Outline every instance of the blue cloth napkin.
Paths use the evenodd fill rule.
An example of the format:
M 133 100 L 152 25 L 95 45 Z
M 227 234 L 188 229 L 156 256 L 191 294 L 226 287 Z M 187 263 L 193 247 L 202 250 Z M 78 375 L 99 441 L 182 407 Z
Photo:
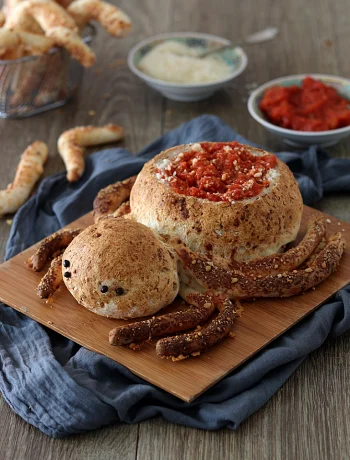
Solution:
M 243 420 L 256 411 L 275 393 L 307 356 L 328 338 L 334 338 L 350 328 L 350 289 L 343 289 L 332 299 L 267 347 L 236 371 L 226 377 L 192 403 L 186 403 L 142 380 L 114 361 L 85 349 L 12 309 L 0 303 L 0 389 L 5 399 L 16 413 L 48 435 L 55 437 L 61 437 L 90 430 L 116 422 L 136 423 L 160 414 L 170 422 L 211 430 L 226 427 L 236 429 Z M 146 161 L 162 150 L 178 144 L 200 141 L 237 141 L 250 143 L 216 117 L 203 115 L 166 134 L 133 157 L 124 149 L 109 149 L 94 154 L 86 159 L 86 171 L 80 182 L 68 185 L 63 172 L 43 180 L 37 192 L 16 214 L 7 247 L 6 259 L 91 210 L 94 197 L 102 187 L 137 173 Z M 350 160 L 330 158 L 323 150 L 312 147 L 302 154 L 279 152 L 278 157 L 287 162 L 297 177 L 305 203 L 313 203 L 329 191 L 350 192 Z

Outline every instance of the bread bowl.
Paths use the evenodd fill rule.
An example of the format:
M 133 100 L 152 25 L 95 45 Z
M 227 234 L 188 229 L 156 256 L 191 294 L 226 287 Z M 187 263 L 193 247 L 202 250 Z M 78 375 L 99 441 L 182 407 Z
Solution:
M 243 144 L 234 143 L 209 143 L 180 145 L 162 152 L 144 166 L 137 178 L 130 195 L 131 217 L 159 233 L 180 238 L 191 250 L 241 262 L 276 253 L 285 245 L 295 239 L 300 227 L 303 203 L 297 182 L 286 164 L 277 159 L 275 167 L 271 168 L 267 174 L 270 184 L 256 196 L 231 202 L 225 201 L 215 202 L 193 196 L 177 193 L 162 174 L 167 166 L 184 152 L 199 151 L 201 145 L 213 147 L 238 149 L 238 155 Z M 270 154 L 261 149 L 245 146 L 243 148 L 256 157 L 264 157 Z

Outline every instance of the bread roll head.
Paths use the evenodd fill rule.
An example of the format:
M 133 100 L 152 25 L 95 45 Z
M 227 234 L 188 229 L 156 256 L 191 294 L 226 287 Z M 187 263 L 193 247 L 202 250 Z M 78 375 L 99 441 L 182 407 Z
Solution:
M 151 315 L 173 301 L 177 294 L 179 287 L 179 282 L 175 257 L 150 229 L 136 222 L 128 220 L 113 218 L 106 218 L 86 229 L 75 238 L 65 251 L 63 255 L 63 278 L 66 286 L 75 299 L 82 305 L 97 314 L 114 318 L 124 319 Z
M 175 147 L 162 152 L 144 166 L 132 188 L 130 200 L 131 208 L 131 217 L 159 233 L 180 238 L 194 251 L 237 261 L 247 261 L 278 252 L 282 246 L 295 239 L 299 230 L 303 205 L 298 185 L 287 165 L 277 159 L 277 165 L 268 172 L 269 186 L 263 189 L 258 196 L 243 199 L 232 202 L 223 201 L 215 202 L 193 196 L 177 193 L 159 173 L 162 168 L 181 153 L 201 149 L 201 144 L 189 144 Z M 263 150 L 243 145 L 253 156 L 261 156 L 269 154 Z M 222 147 L 235 145 L 231 143 L 222 143 Z

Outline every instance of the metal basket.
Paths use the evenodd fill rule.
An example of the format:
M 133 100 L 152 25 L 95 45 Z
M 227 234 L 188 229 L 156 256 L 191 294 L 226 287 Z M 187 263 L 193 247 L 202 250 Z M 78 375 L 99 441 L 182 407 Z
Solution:
M 75 94 L 82 80 L 84 68 L 80 63 L 73 59 L 64 48 L 53 48 L 46 55 L 38 56 L 28 56 L 13 60 L 0 60 L 0 118 L 23 118 L 32 116 L 45 111 L 59 107 L 67 103 Z M 86 44 L 90 45 L 96 33 L 96 29 L 90 23 L 84 31 L 83 40 Z

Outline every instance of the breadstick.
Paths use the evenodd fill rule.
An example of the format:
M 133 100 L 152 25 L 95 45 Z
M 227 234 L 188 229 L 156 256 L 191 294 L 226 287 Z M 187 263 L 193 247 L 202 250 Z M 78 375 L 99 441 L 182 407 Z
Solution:
M 0 27 L 1 27 L 5 24 L 6 18 L 5 11 L 4 13 L 4 9 L 3 7 L 0 11 Z
M 37 272 L 42 270 L 49 259 L 55 254 L 60 251 L 66 248 L 72 241 L 83 229 L 65 229 L 55 233 L 42 240 L 38 248 L 34 254 L 27 260 L 27 266 Z
M 61 26 L 76 31 L 78 30 L 77 26 L 73 18 L 59 5 L 53 1 L 33 0 L 25 0 L 14 7 L 11 11 L 6 20 L 5 27 L 11 29 L 34 33 L 39 33 L 46 32 L 52 28 Z
M 48 149 L 46 144 L 40 141 L 36 141 L 27 148 L 22 155 L 17 170 L 15 177 L 14 182 L 8 186 L 6 190 L 0 191 L 0 216 L 17 211 L 20 206 L 27 200 L 35 184 L 43 172 L 43 168 L 48 156 Z
M 4 57 L 5 53 L 10 52 L 17 49 L 21 45 L 21 41 L 19 35 L 16 33 L 12 31 L 6 29 L 0 28 L 0 57 Z
M 85 67 L 91 67 L 95 62 L 95 55 L 91 49 L 86 45 L 78 34 L 73 30 L 64 27 L 58 26 L 60 27 L 54 27 L 50 29 L 46 32 L 47 37 L 53 39 L 56 45 L 66 48 L 68 52 L 70 52 L 73 57 Z
M 49 269 L 40 282 L 37 289 L 38 296 L 43 299 L 49 299 L 57 290 L 63 281 L 62 268 L 62 254 L 52 260 L 51 264 Z
M 84 161 L 84 147 L 91 146 L 113 142 L 120 140 L 124 135 L 124 131 L 122 127 L 113 124 L 109 124 L 102 127 L 91 126 L 79 127 L 74 128 L 63 133 L 58 140 L 58 150 L 65 164 L 67 171 L 67 180 L 70 182 L 75 182 L 83 175 L 85 166 Z
M 131 30 L 131 20 L 125 13 L 115 6 L 100 0 L 75 0 L 68 6 L 67 10 L 74 19 L 80 29 L 83 29 L 89 21 L 94 20 L 98 21 L 110 34 L 119 37 L 124 36 Z

